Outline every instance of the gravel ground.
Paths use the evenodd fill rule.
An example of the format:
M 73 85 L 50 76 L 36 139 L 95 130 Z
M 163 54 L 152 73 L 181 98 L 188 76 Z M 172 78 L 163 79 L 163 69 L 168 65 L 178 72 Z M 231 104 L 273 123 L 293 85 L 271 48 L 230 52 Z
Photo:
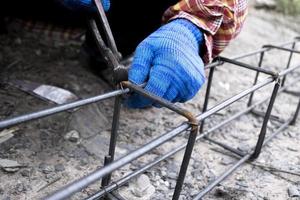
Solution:
M 9 130 L 14 136 L 0 146 L 0 166 L 6 159 L 16 161 L 19 166 L 15 168 L 3 167 L 0 171 L 0 199 L 13 200 L 38 199 L 54 191 L 65 184 L 85 175 L 103 165 L 103 156 L 107 153 L 113 101 L 108 100 L 72 112 L 64 113 L 17 126 Z M 81 62 L 83 57 L 80 51 L 80 45 L 76 43 L 49 42 L 27 34 L 18 33 L 7 36 L 1 36 L 0 45 L 1 82 L 15 80 L 26 80 L 58 86 L 71 91 L 81 98 L 88 97 L 110 91 L 109 87 Z M 300 199 L 300 187 L 299 176 L 273 171 L 265 166 L 300 173 L 300 164 L 299 147 L 300 135 L 299 130 L 300 124 L 298 120 L 295 126 L 291 126 L 287 129 L 266 147 L 260 157 L 252 164 L 245 164 L 203 199 L 276 199 L 280 200 L 293 199 Z M 122 107 L 120 126 L 120 136 L 118 142 L 117 157 L 122 156 L 176 126 L 184 119 L 165 109 L 132 110 Z M 299 33 L 298 27 L 284 21 L 284 17 L 274 13 L 251 10 L 242 34 L 225 50 L 224 55 L 231 56 L 257 49 L 264 44 L 289 41 Z M 189 199 L 215 178 L 237 161 L 231 154 L 208 142 L 202 141 L 196 145 L 188 171 L 181 199 Z M 128 200 L 170 199 L 175 185 L 176 175 L 179 169 L 183 153 L 181 152 L 150 170 L 119 190 L 119 195 Z M 255 73 L 230 65 L 225 65 L 216 70 L 210 103 L 210 107 L 251 86 Z M 212 137 L 241 150 L 247 150 L 255 144 L 263 118 L 249 114 L 240 118 L 227 126 L 215 132 Z M 53 106 L 46 102 L 24 93 L 13 87 L 0 84 L 0 120 Z M 182 135 L 113 174 L 114 179 L 123 176 L 150 160 L 169 151 L 176 146 L 186 141 L 186 133 Z M 276 101 L 273 114 L 287 120 L 295 109 L 298 99 L 291 95 L 282 94 Z M 213 126 L 244 108 L 248 99 L 244 99 L 208 119 L 206 128 Z M 283 69 L 287 62 L 288 54 L 276 51 L 266 53 L 265 67 L 278 70 Z M 197 114 L 201 113 L 205 87 L 193 100 L 181 106 Z M 81 199 L 95 192 L 101 185 L 97 183 L 74 196 L 73 199 Z M 269 95 L 273 88 L 269 87 L 258 92 L 255 96 L 255 101 Z M 242 60 L 251 64 L 257 64 L 259 56 Z M 279 125 L 275 122 L 270 122 L 268 132 L 270 132 Z M 77 131 L 71 141 L 66 136 L 69 131 Z M 300 75 L 296 73 L 287 80 L 288 83 Z M 294 57 L 293 66 L 299 61 L 299 57 Z M 290 88 L 296 91 L 299 87 L 299 83 Z M 267 105 L 258 108 L 263 111 Z

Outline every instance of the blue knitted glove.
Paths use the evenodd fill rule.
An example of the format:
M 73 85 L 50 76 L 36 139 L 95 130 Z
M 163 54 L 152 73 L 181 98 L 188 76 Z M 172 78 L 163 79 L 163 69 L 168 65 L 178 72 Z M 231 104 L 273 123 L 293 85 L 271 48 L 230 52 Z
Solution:
M 203 45 L 204 37 L 199 28 L 189 21 L 184 19 L 177 19 L 163 26 L 140 43 L 136 50 L 132 66 L 129 71 L 129 81 L 135 84 L 140 84 L 147 82 L 145 89 L 150 92 L 171 102 L 184 102 L 194 97 L 205 81 L 204 68 L 204 64 L 199 55 L 200 51 L 200 46 Z M 136 108 L 144 108 L 153 105 L 152 101 L 134 93 L 127 101 L 126 103 L 129 107 Z
M 95 8 L 95 6 L 93 0 L 60 0 L 61 3 L 66 7 L 72 10 L 78 11 L 83 10 L 92 11 L 96 11 Z M 103 7 L 105 11 L 108 11 L 110 7 L 110 0 L 101 0 Z

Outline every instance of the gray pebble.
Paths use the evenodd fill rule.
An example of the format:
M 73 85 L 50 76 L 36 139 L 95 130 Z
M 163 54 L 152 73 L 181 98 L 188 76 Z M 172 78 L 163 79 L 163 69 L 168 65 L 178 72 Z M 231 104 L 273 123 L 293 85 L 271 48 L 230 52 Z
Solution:
M 78 131 L 74 130 L 73 130 L 69 132 L 64 136 L 65 140 L 67 140 L 71 142 L 77 143 L 79 141 L 80 137 L 80 135 Z
M 288 189 L 289 198 L 290 197 L 300 197 L 300 192 L 296 186 L 290 186 Z
M 19 171 L 19 168 L 3 168 L 4 171 L 9 173 L 13 173 Z
M 89 163 L 88 159 L 83 159 L 81 160 L 80 161 L 80 165 L 82 166 L 86 166 L 88 163 L 89 165 Z
M 167 174 L 167 177 L 174 180 L 177 179 L 178 175 L 176 173 L 172 172 L 171 172 Z
M 45 177 L 47 179 L 51 179 L 49 180 L 55 179 L 55 175 L 52 173 L 48 173 L 50 174 L 46 174 Z
M 54 172 L 54 168 L 52 166 L 48 165 L 45 163 L 41 163 L 39 166 L 39 168 L 43 173 L 48 174 L 52 172 Z
M 247 153 L 249 150 L 250 149 L 248 145 L 240 145 L 237 149 L 240 151 L 244 152 L 242 153 Z
M 205 166 L 202 162 L 196 161 L 193 163 L 193 168 L 201 171 L 205 170 Z
M 176 185 L 176 181 L 170 181 L 170 187 L 169 185 L 170 189 L 174 189 Z
M 185 180 L 185 184 L 188 185 L 194 186 L 193 185 L 193 178 L 189 176 L 186 176 Z
M 244 181 L 239 181 L 235 184 L 237 185 L 244 188 L 248 188 L 248 186 L 246 182 Z
M 22 42 L 21 38 L 17 37 L 19 38 L 16 38 L 14 42 L 18 45 L 21 45 L 22 43 Z
M 20 172 L 23 177 L 29 177 L 30 175 L 30 170 L 26 169 L 25 169 Z
M 229 158 L 223 157 L 221 161 L 221 164 L 226 166 L 229 165 L 233 164 L 235 162 L 233 160 Z
M 25 191 L 26 191 L 26 189 L 24 185 L 22 184 L 24 183 L 18 183 L 14 188 L 12 192 L 14 193 L 12 194 L 19 194 Z
M 187 200 L 187 197 L 184 195 L 180 195 L 179 198 L 179 200 Z
M 58 164 L 54 166 L 56 172 L 60 172 L 65 170 L 64 165 L 62 164 Z

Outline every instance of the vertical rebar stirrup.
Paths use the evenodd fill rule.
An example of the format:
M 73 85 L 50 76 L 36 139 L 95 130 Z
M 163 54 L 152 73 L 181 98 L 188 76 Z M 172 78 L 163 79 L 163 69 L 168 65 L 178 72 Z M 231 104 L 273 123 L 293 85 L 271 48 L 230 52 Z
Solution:
M 271 97 L 263 122 L 263 123 L 255 149 L 253 154 L 251 157 L 251 159 L 255 159 L 259 157 L 262 147 L 264 143 L 265 138 L 267 130 L 267 127 L 275 101 L 277 94 L 281 84 L 280 79 L 277 78 Z

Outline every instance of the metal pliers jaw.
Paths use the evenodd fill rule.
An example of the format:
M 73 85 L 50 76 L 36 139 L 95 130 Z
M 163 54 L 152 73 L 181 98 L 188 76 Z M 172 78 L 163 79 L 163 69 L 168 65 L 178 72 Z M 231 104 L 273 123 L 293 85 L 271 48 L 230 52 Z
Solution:
M 92 32 L 95 41 L 98 49 L 100 53 L 107 65 L 109 69 L 112 74 L 112 83 L 117 86 L 120 82 L 128 80 L 128 69 L 130 65 L 130 58 L 126 59 L 121 62 L 122 58 L 121 54 L 118 50 L 111 30 L 104 10 L 102 4 L 100 0 L 94 0 L 95 4 L 101 27 L 105 35 L 105 41 L 100 33 L 98 25 L 95 19 L 89 19 L 88 23 L 89 27 Z

